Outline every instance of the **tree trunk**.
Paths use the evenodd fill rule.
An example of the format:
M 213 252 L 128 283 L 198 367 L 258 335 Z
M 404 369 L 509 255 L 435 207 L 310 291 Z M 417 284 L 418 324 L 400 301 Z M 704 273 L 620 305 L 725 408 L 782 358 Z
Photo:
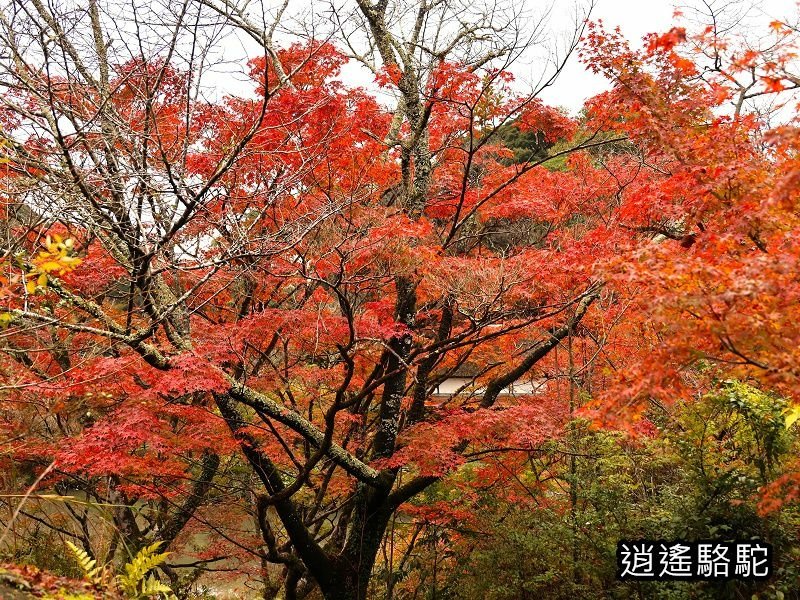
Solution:
M 341 555 L 332 560 L 332 567 L 335 572 L 327 585 L 319 585 L 325 600 L 366 600 L 372 572 L 381 543 L 393 511 L 388 500 L 387 491 L 377 489 L 361 484 L 357 493 L 353 518 L 350 526 L 346 543 Z

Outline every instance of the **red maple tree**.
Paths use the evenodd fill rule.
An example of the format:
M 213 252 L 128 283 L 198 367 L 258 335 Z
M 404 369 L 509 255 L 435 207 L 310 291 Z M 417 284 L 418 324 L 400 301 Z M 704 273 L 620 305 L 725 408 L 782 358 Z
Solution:
M 266 52 L 248 64 L 253 93 L 208 100 L 196 88 L 192 60 L 184 62 L 182 29 L 156 52 L 133 51 L 125 60 L 105 42 L 108 20 L 92 2 L 82 44 L 73 42 L 64 17 L 41 5 L 23 21 L 48 31 L 48 40 L 19 29 L 34 50 L 3 67 L 4 176 L 2 353 L 4 461 L 32 470 L 54 464 L 43 485 L 113 506 L 114 533 L 103 539 L 70 532 L 97 556 L 113 559 L 119 548 L 188 539 L 197 530 L 215 531 L 214 543 L 196 554 L 202 563 L 235 558 L 279 565 L 287 597 L 317 585 L 325 598 L 363 598 L 388 523 L 399 508 L 466 463 L 497 456 L 482 475 L 522 467 L 514 457 L 557 435 L 582 398 L 564 403 L 556 385 L 565 377 L 593 398 L 603 413 L 638 418 L 648 400 L 685 398 L 700 383 L 691 368 L 699 360 L 714 360 L 739 377 L 756 376 L 787 395 L 796 389 L 797 131 L 791 124 L 767 132 L 765 122 L 743 108 L 750 94 L 779 94 L 794 81 L 779 59 L 764 66 L 753 87 L 743 88 L 736 76 L 764 55 L 741 56 L 701 77 L 702 57 L 681 50 L 720 43 L 713 30 L 693 37 L 678 29 L 650 38 L 645 55 L 637 56 L 617 34 L 591 28 L 585 52 L 589 65 L 615 79 L 615 89 L 589 102 L 586 118 L 575 120 L 537 100 L 538 89 L 520 92 L 501 53 L 472 56 L 433 52 L 423 65 L 401 45 L 386 21 L 387 3 L 358 5 L 380 64 L 375 79 L 399 101 L 390 111 L 372 94 L 339 79 L 348 57 L 332 43 L 308 40 L 276 50 L 269 32 L 230 12 L 231 25 L 258 39 Z M 574 342 L 586 360 L 578 367 L 557 350 Z M 510 142 L 512 133 L 530 141 L 524 155 Z M 464 381 L 456 393 L 440 393 L 441 384 Z M 717 110 L 733 97 L 733 115 Z

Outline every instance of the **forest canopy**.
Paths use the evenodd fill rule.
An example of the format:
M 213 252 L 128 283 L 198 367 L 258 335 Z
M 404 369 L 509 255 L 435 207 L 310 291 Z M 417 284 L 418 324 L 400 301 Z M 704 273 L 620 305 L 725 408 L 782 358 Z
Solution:
M 345 600 L 435 598 L 798 598 L 800 593 L 800 462 L 796 423 L 800 420 L 800 129 L 798 119 L 800 21 L 784 18 L 747 27 L 748 4 L 703 2 L 676 15 L 675 27 L 632 41 L 592 17 L 592 5 L 576 6 L 570 31 L 555 31 L 543 12 L 522 3 L 404 0 L 317 2 L 309 14 L 284 3 L 230 0 L 155 2 L 2 0 L 0 11 L 0 507 L 0 586 L 49 598 L 261 598 Z M 772 575 L 765 580 L 630 582 L 617 577 L 617 542 L 638 539 L 756 541 L 772 545 Z M 575 115 L 542 99 L 575 59 L 609 83 Z M 531 63 L 539 67 L 538 80 L 521 74 Z

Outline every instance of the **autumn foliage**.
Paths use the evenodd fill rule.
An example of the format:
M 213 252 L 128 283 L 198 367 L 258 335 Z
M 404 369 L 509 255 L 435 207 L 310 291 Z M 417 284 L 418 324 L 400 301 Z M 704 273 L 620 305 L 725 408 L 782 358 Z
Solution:
M 480 491 L 495 486 L 504 502 L 526 503 L 532 457 L 558 440 L 572 440 L 576 420 L 623 432 L 614 444 L 646 444 L 660 433 L 652 409 L 669 410 L 717 392 L 723 380 L 739 380 L 780 397 L 789 416 L 798 398 L 800 134 L 795 118 L 794 33 L 783 23 L 770 28 L 775 41 L 767 52 L 738 47 L 711 29 L 675 29 L 647 37 L 642 52 L 600 24 L 589 24 L 580 51 L 586 66 L 611 80 L 612 89 L 588 101 L 579 119 L 546 104 L 514 78 L 512 65 L 440 54 L 423 70 L 385 39 L 378 8 L 359 4 L 383 64 L 374 74 L 375 88 L 400 100 L 390 106 L 379 93 L 344 82 L 349 50 L 341 43 L 311 39 L 264 51 L 247 63 L 248 92 L 202 95 L 178 50 L 117 61 L 103 44 L 76 51 L 63 31 L 39 15 L 64 53 L 50 58 L 44 44 L 39 68 L 13 61 L 3 69 L 3 159 L 0 345 L 0 433 L 5 491 L 31 495 L 17 520 L 40 524 L 111 564 L 157 541 L 183 558 L 161 569 L 173 587 L 215 565 L 275 593 L 366 599 L 374 568 L 414 549 L 416 524 L 478 524 Z M 800 464 L 784 469 L 754 496 L 764 514 L 779 511 L 800 498 Z M 764 98 L 784 105 L 780 125 L 751 106 Z M 568 514 L 570 501 L 551 496 L 549 509 Z M 459 504 L 435 495 L 449 485 Z M 441 393 L 443 383 L 461 381 L 455 392 Z M 524 155 L 509 140 L 529 140 Z M 104 24 L 93 12 L 85 25 Z

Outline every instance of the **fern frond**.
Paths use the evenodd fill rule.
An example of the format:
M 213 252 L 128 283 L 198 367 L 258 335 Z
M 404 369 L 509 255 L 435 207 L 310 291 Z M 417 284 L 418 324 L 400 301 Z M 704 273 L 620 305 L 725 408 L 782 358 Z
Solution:
M 102 567 L 98 566 L 96 560 L 91 557 L 86 551 L 78 547 L 70 541 L 66 541 L 66 544 L 74 556 L 79 567 L 83 573 L 85 579 L 94 584 L 99 584 Z
M 131 561 L 124 565 L 124 573 L 117 576 L 119 586 L 131 599 L 148 598 L 158 594 L 171 594 L 172 590 L 153 576 L 147 577 L 148 573 L 166 560 L 170 552 L 158 553 L 161 542 L 157 542 L 141 549 Z
M 149 575 L 147 579 L 143 583 L 141 590 L 141 596 L 152 596 L 158 594 L 172 594 L 172 589 L 167 585 L 158 580 L 154 575 Z

